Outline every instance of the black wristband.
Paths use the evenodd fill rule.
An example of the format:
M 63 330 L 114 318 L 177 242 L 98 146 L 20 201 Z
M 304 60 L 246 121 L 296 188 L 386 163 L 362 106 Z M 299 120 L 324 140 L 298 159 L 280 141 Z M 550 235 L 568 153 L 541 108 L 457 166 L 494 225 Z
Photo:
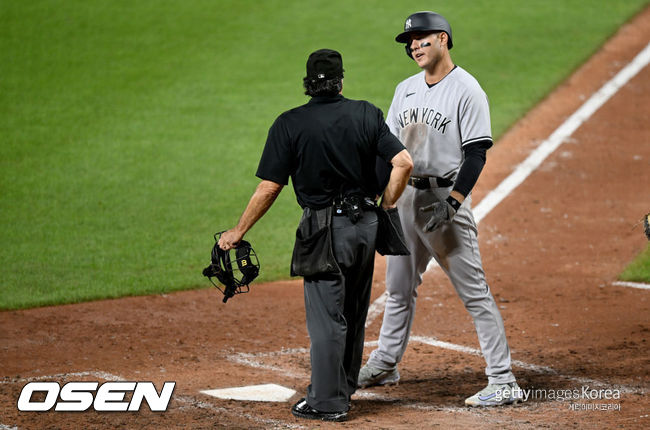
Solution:
M 454 209 L 456 211 L 458 211 L 461 205 L 461 203 L 459 202 L 451 196 L 448 196 L 446 200 Z

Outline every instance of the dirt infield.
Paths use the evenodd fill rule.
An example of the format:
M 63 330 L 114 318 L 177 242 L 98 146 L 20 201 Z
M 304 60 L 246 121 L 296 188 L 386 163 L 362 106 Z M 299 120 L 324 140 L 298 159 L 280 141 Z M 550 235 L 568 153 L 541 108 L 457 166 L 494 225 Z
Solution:
M 626 264 L 648 243 L 637 223 L 650 207 L 650 68 L 644 67 L 540 166 L 481 221 L 479 239 L 487 276 L 504 318 L 518 382 L 531 396 L 523 405 L 489 409 L 464 408 L 463 400 L 486 384 L 473 323 L 445 277 L 436 268 L 427 273 L 420 289 L 413 336 L 400 369 L 402 380 L 398 386 L 364 389 L 354 396 L 349 422 L 325 424 L 295 419 L 289 412 L 290 405 L 303 395 L 309 379 L 310 368 L 301 281 L 254 285 L 251 293 L 222 304 L 220 293 L 213 289 L 0 313 L 0 428 L 335 428 L 546 428 L 650 428 L 649 374 L 650 291 L 611 285 Z M 488 154 L 488 163 L 473 196 L 475 206 L 594 93 L 635 57 L 650 42 L 650 11 L 649 7 L 615 35 L 602 50 L 506 134 Z M 28 381 L 112 381 L 153 381 L 160 390 L 164 381 L 176 381 L 176 388 L 167 413 L 153 413 L 145 405 L 140 412 L 18 412 L 17 396 Z M 199 393 L 203 390 L 268 383 L 283 385 L 299 392 L 287 403 L 221 400 Z M 368 354 L 379 331 L 381 315 L 371 314 L 366 337 Z M 373 301 L 384 292 L 384 260 L 377 261 Z

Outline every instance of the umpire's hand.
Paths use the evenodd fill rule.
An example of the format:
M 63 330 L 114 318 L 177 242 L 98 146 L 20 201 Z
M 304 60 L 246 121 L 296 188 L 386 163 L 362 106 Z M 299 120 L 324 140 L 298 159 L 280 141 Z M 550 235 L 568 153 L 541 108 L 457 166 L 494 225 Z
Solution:
M 243 237 L 243 234 L 239 233 L 233 228 L 222 233 L 220 238 L 218 242 L 220 248 L 225 251 L 235 248 L 240 241 Z

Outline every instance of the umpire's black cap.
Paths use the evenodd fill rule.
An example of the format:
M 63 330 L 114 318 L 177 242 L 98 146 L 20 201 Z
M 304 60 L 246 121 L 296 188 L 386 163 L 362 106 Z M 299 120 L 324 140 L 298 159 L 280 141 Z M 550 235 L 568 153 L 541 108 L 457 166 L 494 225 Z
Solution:
M 448 36 L 448 41 L 447 45 L 448 49 L 452 49 L 452 33 L 450 24 L 442 15 L 429 11 L 415 12 L 407 18 L 404 25 L 404 31 L 397 36 L 395 40 L 400 43 L 408 43 L 410 39 L 410 34 L 416 32 L 423 32 L 444 31 Z
M 342 64 L 342 58 L 340 53 L 334 50 L 328 49 L 320 49 L 310 54 L 306 66 L 307 78 L 314 79 L 327 79 L 342 78 L 344 70 Z

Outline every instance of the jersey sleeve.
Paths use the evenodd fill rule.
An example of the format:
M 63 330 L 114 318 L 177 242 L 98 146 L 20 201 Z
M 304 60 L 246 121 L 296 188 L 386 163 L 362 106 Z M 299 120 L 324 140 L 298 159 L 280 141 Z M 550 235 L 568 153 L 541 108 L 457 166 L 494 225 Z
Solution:
M 485 141 L 489 142 L 491 147 L 492 139 L 489 106 L 487 95 L 479 88 L 469 89 L 461 104 L 459 111 L 459 121 L 461 141 L 461 147 L 480 141 Z
M 399 85 L 395 91 L 388 113 L 386 118 L 386 122 L 390 130 L 393 134 L 399 138 L 399 129 L 397 120 L 396 115 L 398 109 L 397 102 L 399 89 Z
M 290 150 L 291 144 L 291 140 L 286 125 L 280 116 L 276 120 L 269 130 L 266 143 L 257 169 L 256 176 L 261 179 L 271 181 L 278 184 L 287 185 L 292 171 L 293 162 L 291 157 L 292 151 Z

